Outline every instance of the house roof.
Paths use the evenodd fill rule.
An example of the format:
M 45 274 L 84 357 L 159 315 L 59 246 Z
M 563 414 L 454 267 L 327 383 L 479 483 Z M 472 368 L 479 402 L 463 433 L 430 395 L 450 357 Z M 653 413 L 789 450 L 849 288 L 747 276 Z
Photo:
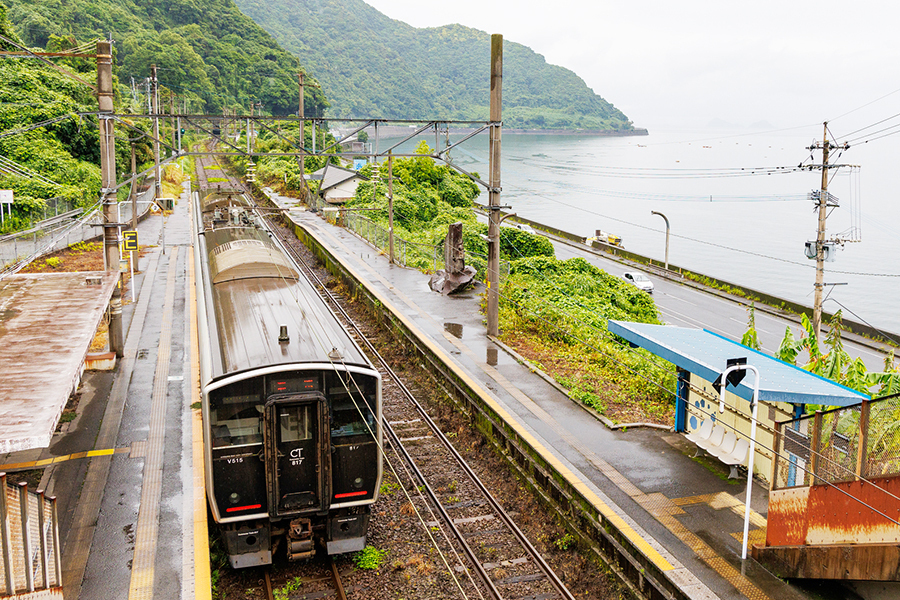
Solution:
M 369 180 L 355 171 L 334 165 L 327 164 L 326 166 L 314 172 L 313 175 L 321 175 L 322 179 L 320 186 L 320 194 L 328 190 L 338 186 L 347 181 L 357 178 L 363 180 Z
M 726 360 L 747 357 L 747 364 L 754 366 L 759 372 L 759 400 L 766 402 L 784 402 L 794 404 L 817 404 L 829 406 L 849 406 L 870 398 L 866 395 L 742 345 L 706 330 L 618 321 L 609 321 L 609 331 L 642 348 L 708 381 L 715 381 L 726 368 Z M 727 390 L 749 401 L 753 395 L 754 377 L 750 373 L 736 388 L 728 384 Z

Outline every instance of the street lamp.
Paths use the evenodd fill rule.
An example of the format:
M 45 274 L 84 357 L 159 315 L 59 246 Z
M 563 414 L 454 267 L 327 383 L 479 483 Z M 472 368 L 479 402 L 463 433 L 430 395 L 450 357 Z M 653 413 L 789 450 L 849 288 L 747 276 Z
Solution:
M 719 387 L 720 395 L 720 403 L 719 412 L 723 414 L 725 407 L 725 390 L 728 383 L 736 386 L 744 374 L 738 374 L 729 381 L 729 374 L 742 370 L 748 370 L 754 372 L 755 380 L 751 404 L 751 425 L 745 509 L 745 515 L 743 533 L 742 560 L 747 558 L 751 494 L 753 475 L 753 467 L 755 451 L 755 440 L 758 410 L 759 372 L 753 365 L 739 363 L 740 359 L 733 359 L 728 361 L 728 367 L 721 375 L 717 383 L 722 382 Z
M 669 254 L 669 235 L 670 229 L 669 222 L 666 216 L 660 212 L 655 211 L 651 211 L 651 215 L 657 215 L 661 216 L 664 220 L 666 225 L 666 231 L 665 254 L 665 269 L 668 270 Z

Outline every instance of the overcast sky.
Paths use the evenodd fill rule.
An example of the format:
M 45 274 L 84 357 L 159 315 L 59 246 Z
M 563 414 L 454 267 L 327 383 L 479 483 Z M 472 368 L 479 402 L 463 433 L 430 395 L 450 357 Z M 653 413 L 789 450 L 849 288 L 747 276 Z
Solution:
M 716 118 L 743 127 L 763 121 L 778 129 L 828 121 L 900 89 L 900 3 L 885 1 L 840 2 L 833 0 L 757 0 L 750 2 L 691 0 L 594 0 L 590 2 L 567 0 L 454 0 L 450 2 L 424 2 L 420 0 L 366 0 L 387 16 L 421 28 L 457 23 L 492 33 L 502 33 L 505 39 L 527 45 L 551 63 L 573 70 L 597 93 L 621 109 L 638 126 L 651 127 L 704 126 Z M 841 120 L 848 129 L 900 112 L 900 92 Z

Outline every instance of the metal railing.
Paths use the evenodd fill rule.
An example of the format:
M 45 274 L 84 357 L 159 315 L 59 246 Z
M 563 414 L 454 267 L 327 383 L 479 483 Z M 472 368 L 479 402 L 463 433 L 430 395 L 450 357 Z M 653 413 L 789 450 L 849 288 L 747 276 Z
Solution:
M 0 529 L 0 553 L 3 557 L 0 561 L 0 597 L 54 588 L 62 587 L 58 522 L 56 497 L 46 497 L 43 491 L 29 492 L 27 483 L 9 484 L 5 473 L 0 473 Z
M 64 212 L 37 223 L 33 228 L 11 234 L 0 236 L 0 270 L 27 257 L 51 253 L 68 247 L 79 242 L 95 239 L 102 237 L 102 229 L 99 225 L 103 216 L 99 213 L 80 225 L 77 223 L 82 216 L 80 209 Z M 131 201 L 125 201 L 118 204 L 120 214 L 118 222 L 126 223 L 131 221 Z M 139 210 L 148 210 L 154 193 L 153 186 L 138 196 Z
M 389 238 L 387 229 L 358 212 L 343 210 L 339 207 L 328 203 L 316 196 L 312 196 L 312 207 L 331 223 L 345 228 L 353 232 L 377 249 L 385 253 L 389 252 Z M 394 240 L 395 252 L 395 260 L 401 265 L 430 273 L 446 268 L 442 245 L 434 245 L 408 241 L 396 236 Z M 474 267 L 477 271 L 476 280 L 485 281 L 488 256 L 481 253 L 466 251 L 465 258 L 466 264 Z M 508 261 L 500 261 L 500 277 L 504 278 L 509 275 L 510 267 Z
M 828 484 L 865 479 L 880 478 L 900 474 L 900 395 L 879 400 L 865 401 L 860 404 L 826 411 L 818 411 L 814 414 L 777 424 L 775 441 L 776 457 L 773 466 L 772 489 Z

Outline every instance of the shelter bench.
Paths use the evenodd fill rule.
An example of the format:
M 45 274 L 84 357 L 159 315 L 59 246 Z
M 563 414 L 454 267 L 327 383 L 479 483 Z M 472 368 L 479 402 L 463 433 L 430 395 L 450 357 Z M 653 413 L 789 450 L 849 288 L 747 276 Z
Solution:
M 691 433 L 686 435 L 687 439 L 696 445 L 698 449 L 695 458 L 702 449 L 730 467 L 729 479 L 738 478 L 738 467 L 746 462 L 749 448 L 749 440 L 744 437 L 738 439 L 733 429 L 727 429 L 723 426 L 715 423 L 711 418 L 703 421 L 698 429 Z

